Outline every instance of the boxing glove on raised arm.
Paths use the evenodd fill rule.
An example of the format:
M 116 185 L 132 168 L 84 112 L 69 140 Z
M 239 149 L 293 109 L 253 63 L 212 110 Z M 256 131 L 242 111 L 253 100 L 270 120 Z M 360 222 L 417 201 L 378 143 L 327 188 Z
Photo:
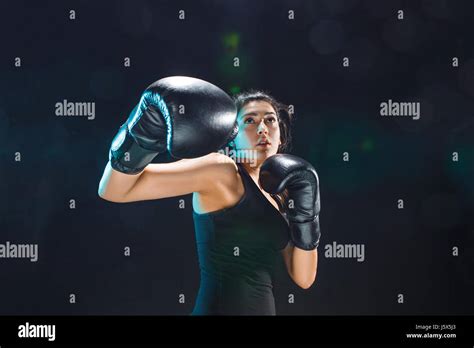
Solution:
M 311 164 L 300 158 L 292 155 L 284 154 L 276 154 L 265 160 L 260 169 L 259 180 L 261 187 L 267 192 L 271 194 L 278 194 L 282 192 L 286 189 L 288 193 L 288 198 L 285 207 L 289 223 L 291 240 L 296 247 L 305 250 L 312 250 L 318 247 L 320 238 L 320 229 L 319 220 L 320 206 L 319 179 L 315 170 Z
M 235 127 L 237 112 L 234 102 L 225 92 L 218 87 L 206 81 L 194 78 L 182 76 L 174 76 L 161 79 L 152 84 L 144 91 L 138 104 L 134 109 L 113 140 L 109 156 L 112 168 L 126 174 L 135 174 L 141 172 L 158 154 L 168 151 L 174 158 L 192 158 L 202 156 L 217 150 L 236 135 Z

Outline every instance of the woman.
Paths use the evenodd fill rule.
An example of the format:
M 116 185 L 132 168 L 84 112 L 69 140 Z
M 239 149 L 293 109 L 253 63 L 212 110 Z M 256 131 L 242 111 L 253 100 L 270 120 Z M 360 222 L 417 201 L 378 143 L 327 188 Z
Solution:
M 201 284 L 192 315 L 276 315 L 272 287 L 272 270 L 279 257 L 283 257 L 289 274 L 295 283 L 303 289 L 309 288 L 315 282 L 318 255 L 316 247 L 301 249 L 295 246 L 289 240 L 287 215 L 285 211 L 285 194 L 271 194 L 262 189 L 259 184 L 260 170 L 264 162 L 270 157 L 286 149 L 290 142 L 290 117 L 272 97 L 262 92 L 243 93 L 236 98 L 238 133 L 229 144 L 237 160 L 218 152 L 214 152 L 197 158 L 185 159 L 172 163 L 149 164 L 138 174 L 128 175 L 112 169 L 109 161 L 99 188 L 99 195 L 104 199 L 115 202 L 129 202 L 156 199 L 193 193 L 193 214 L 201 275 Z

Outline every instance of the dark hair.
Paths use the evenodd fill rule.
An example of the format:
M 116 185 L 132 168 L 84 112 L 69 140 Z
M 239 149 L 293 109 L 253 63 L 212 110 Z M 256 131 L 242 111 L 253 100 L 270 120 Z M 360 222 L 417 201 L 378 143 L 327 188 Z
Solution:
M 291 128 L 293 120 L 293 114 L 289 112 L 289 107 L 286 105 L 279 102 L 272 96 L 268 93 L 258 90 L 252 90 L 240 93 L 233 97 L 238 112 L 248 103 L 252 101 L 264 101 L 269 103 L 275 109 L 279 123 L 281 144 L 278 149 L 277 153 L 284 153 L 290 150 L 291 144 Z M 279 194 L 271 194 L 278 204 L 280 211 L 284 212 L 285 208 L 284 207 L 288 201 L 289 197 L 288 191 L 286 189 Z
M 275 110 L 279 123 L 281 144 L 278 149 L 278 153 L 283 153 L 290 150 L 291 142 L 291 128 L 293 119 L 293 115 L 289 111 L 288 106 L 279 102 L 272 96 L 264 91 L 256 90 L 252 90 L 240 93 L 233 97 L 238 112 L 248 103 L 252 101 L 264 101 L 269 103 Z

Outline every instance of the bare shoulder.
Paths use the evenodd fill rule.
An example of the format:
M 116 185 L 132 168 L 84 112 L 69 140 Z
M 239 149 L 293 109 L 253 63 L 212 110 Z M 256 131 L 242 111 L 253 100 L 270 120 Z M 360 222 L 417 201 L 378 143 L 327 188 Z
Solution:
M 190 159 L 183 159 L 168 165 L 173 168 L 174 174 L 183 173 L 188 177 L 188 180 L 195 180 L 200 181 L 199 185 L 201 189 L 198 191 L 202 192 L 214 187 L 217 184 L 230 184 L 236 180 L 238 173 L 237 165 L 231 158 L 221 153 L 214 152 L 201 157 Z M 164 169 L 163 167 L 157 169 L 163 174 Z
M 215 211 L 235 205 L 239 200 L 244 192 L 244 189 L 236 163 L 229 157 L 220 153 L 213 153 L 206 156 L 202 160 L 207 163 L 206 167 L 208 171 L 205 182 L 205 189 L 195 193 L 193 200 L 194 210 L 200 213 Z
M 205 161 L 209 161 L 210 163 L 225 164 L 232 164 L 236 169 L 236 165 L 235 163 L 231 158 L 224 154 L 217 152 L 213 152 L 201 158 Z
M 208 172 L 207 170 L 208 178 L 211 182 L 231 185 L 235 183 L 238 176 L 238 169 L 236 163 L 229 157 L 223 154 L 215 152 L 207 155 L 205 160 L 208 164 Z

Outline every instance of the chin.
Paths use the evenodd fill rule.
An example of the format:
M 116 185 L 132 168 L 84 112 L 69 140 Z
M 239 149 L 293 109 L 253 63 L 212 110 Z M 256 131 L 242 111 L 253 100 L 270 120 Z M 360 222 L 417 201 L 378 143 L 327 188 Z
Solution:
M 277 153 L 277 150 L 269 148 L 270 149 L 258 149 L 258 148 L 254 150 L 257 152 L 259 160 L 260 159 L 264 159 L 272 156 Z

